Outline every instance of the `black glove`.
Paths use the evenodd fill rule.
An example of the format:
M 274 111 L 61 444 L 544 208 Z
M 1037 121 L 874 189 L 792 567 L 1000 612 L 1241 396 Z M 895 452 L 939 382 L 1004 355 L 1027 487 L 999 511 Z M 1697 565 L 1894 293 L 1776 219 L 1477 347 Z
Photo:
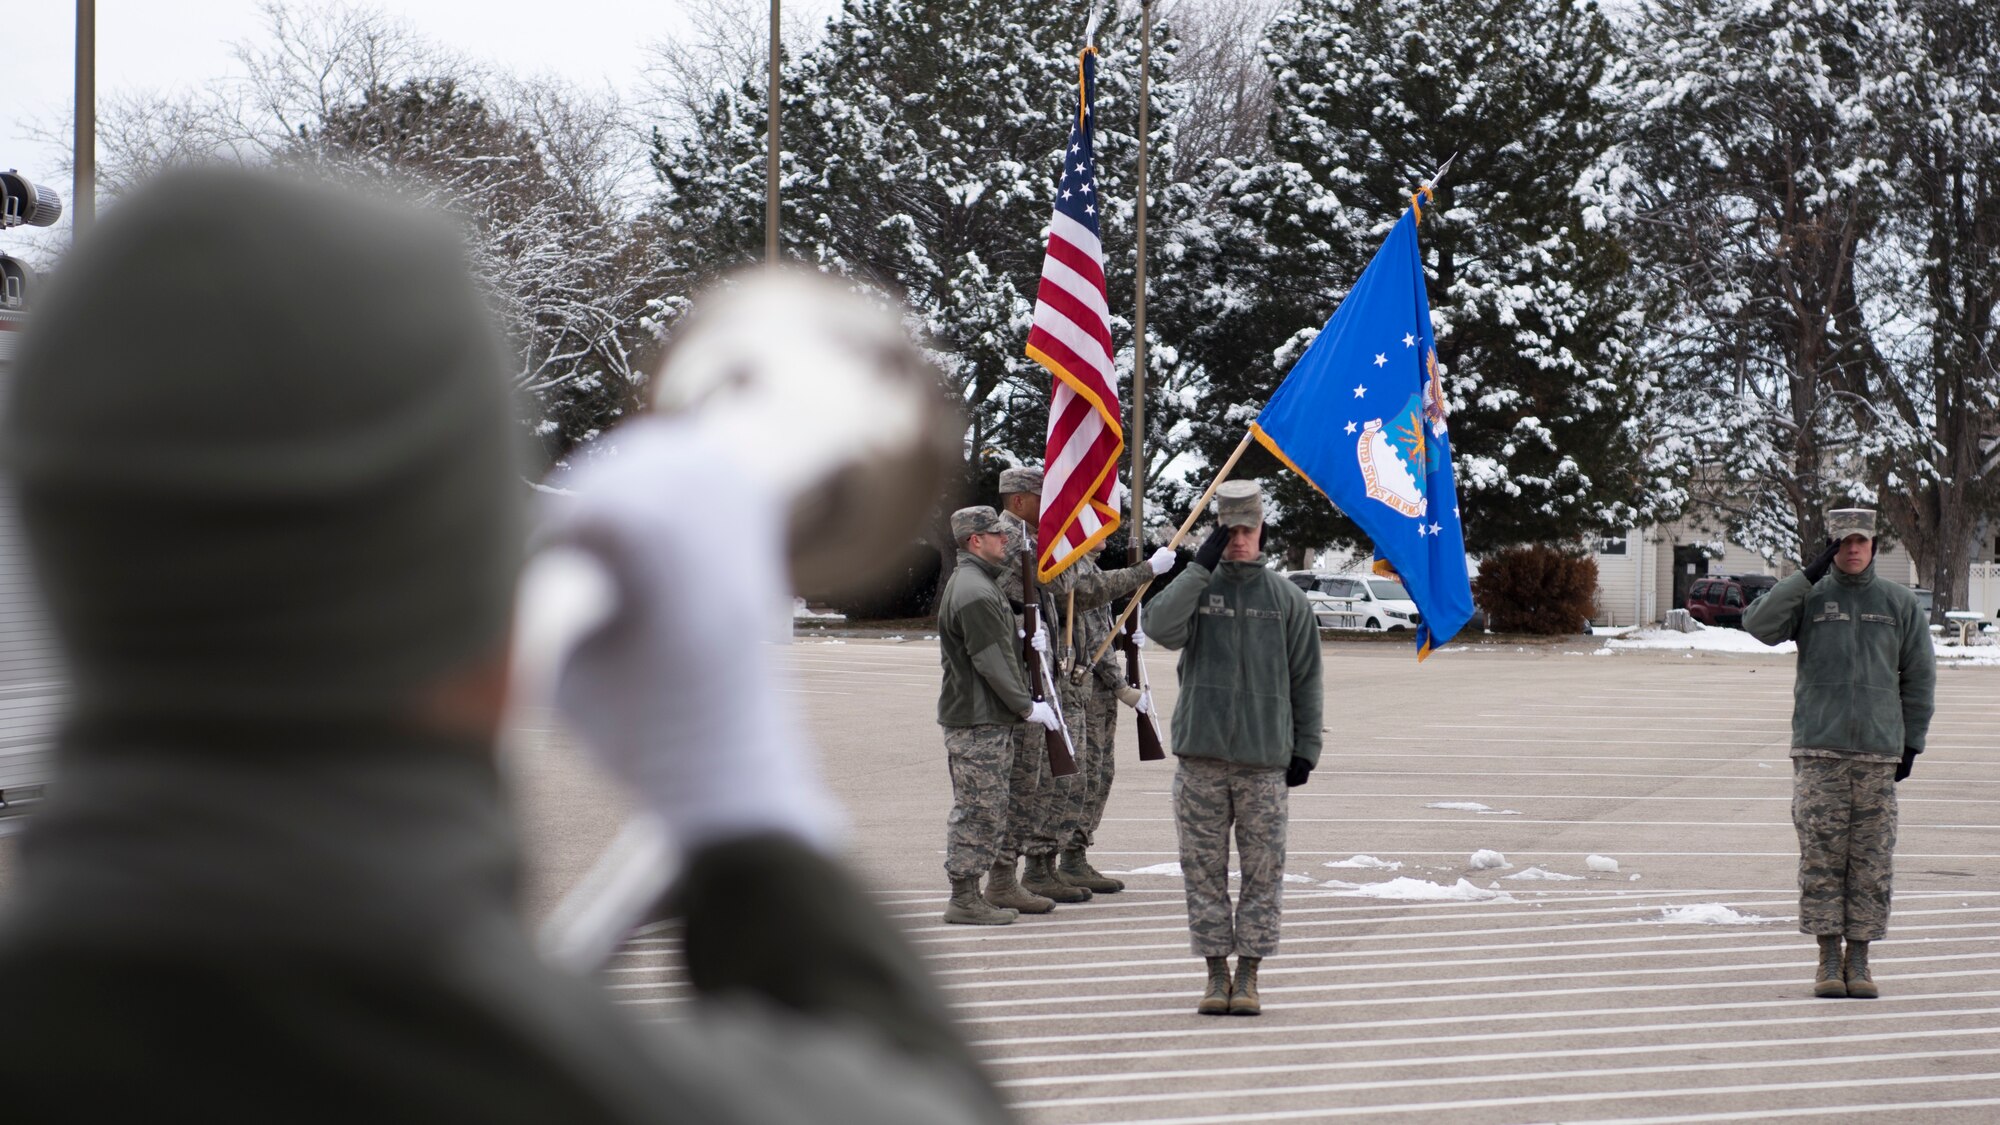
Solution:
M 1915 757 L 1922 752 L 1919 748 L 1906 747 L 1894 776 L 1894 781 L 1899 782 L 1908 778 L 1912 771 Z
M 1194 563 L 1212 571 L 1218 566 L 1230 535 L 1230 528 L 1219 524 L 1209 534 L 1196 551 L 1194 557 Z
M 1839 547 L 1839 543 L 1829 537 L 1822 552 L 1802 570 L 1809 582 L 1815 584 L 1824 577 Z
M 1285 777 L 1287 787 L 1295 788 L 1306 783 L 1310 773 L 1315 765 L 1304 758 L 1295 756 L 1291 758 Z

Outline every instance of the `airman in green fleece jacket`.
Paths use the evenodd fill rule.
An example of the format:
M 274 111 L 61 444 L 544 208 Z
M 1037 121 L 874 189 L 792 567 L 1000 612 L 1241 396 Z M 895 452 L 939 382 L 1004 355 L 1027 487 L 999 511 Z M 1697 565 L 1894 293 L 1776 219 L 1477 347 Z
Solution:
M 1742 627 L 1769 645 L 1796 640 L 1798 656 L 1791 743 L 1795 772 L 1793 813 L 1801 850 L 1801 930 L 1818 938 L 1821 953 L 1814 987 L 1816 996 L 1874 998 L 1880 992 L 1867 967 L 1868 942 L 1884 937 L 1889 910 L 1897 813 L 1895 783 L 1907 777 L 1924 743 L 1934 704 L 1935 658 L 1925 618 L 1910 589 L 1877 577 L 1874 567 L 1875 512 L 1863 508 L 1828 512 L 1829 542 L 1819 557 L 1746 608 Z
M 1255 482 L 1227 482 L 1218 488 L 1218 525 L 1188 567 L 1144 610 L 1145 633 L 1165 648 L 1182 652 L 1178 665 L 1180 693 L 1172 722 L 1173 750 L 1179 760 L 1173 791 L 1193 950 L 1207 961 L 1210 979 L 1196 1011 L 1206 1014 L 1258 1015 L 1257 966 L 1278 944 L 1289 788 L 1303 784 L 1320 756 L 1322 700 L 1320 640 L 1313 615 L 1302 591 L 1260 563 L 1262 523 L 1261 494 Z M 1240 855 L 1241 891 L 1233 914 L 1228 899 L 1228 840 L 1233 827 Z M 1225 959 L 1232 951 L 1239 959 L 1232 981 Z

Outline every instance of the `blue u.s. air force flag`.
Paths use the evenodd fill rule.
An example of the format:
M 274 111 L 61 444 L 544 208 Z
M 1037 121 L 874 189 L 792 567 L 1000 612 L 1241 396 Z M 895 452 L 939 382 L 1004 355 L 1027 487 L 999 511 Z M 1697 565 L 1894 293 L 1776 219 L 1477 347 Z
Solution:
M 1417 605 L 1421 619 L 1416 632 L 1419 658 L 1452 639 L 1471 617 L 1472 606 L 1446 420 L 1417 237 L 1418 212 L 1414 199 L 1331 319 L 1289 373 L 1250 429 L 1261 444 L 1323 493 L 1373 540 L 1377 555 L 1392 563 Z

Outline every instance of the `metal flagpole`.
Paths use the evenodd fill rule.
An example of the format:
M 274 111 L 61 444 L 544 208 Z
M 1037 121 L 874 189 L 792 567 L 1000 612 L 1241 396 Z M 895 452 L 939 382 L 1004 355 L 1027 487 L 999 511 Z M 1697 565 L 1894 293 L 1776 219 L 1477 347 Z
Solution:
M 72 219 L 72 240 L 79 238 L 94 221 L 95 201 L 95 0 L 78 0 L 76 11 L 76 33 L 75 48 Z
M 1143 516 L 1146 479 L 1145 442 L 1147 233 L 1147 194 L 1149 107 L 1149 67 L 1151 20 L 1150 0 L 1142 0 L 1142 38 L 1139 107 L 1137 196 L 1137 272 L 1135 302 L 1135 344 L 1133 380 L 1132 435 L 1128 445 L 1131 455 L 1131 528 L 1128 534 L 1134 564 L 1145 558 Z
M 776 265 L 779 259 L 779 78 L 780 52 L 780 0 L 771 0 L 768 89 L 767 97 L 768 111 L 767 193 L 766 208 L 766 264 Z

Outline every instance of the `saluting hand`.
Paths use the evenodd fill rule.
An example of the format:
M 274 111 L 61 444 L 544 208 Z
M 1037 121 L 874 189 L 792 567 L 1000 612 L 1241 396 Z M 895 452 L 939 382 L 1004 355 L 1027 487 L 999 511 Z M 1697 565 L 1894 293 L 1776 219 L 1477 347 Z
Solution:
M 1816 584 L 1824 576 L 1831 565 L 1839 547 L 1839 542 L 1829 537 L 1821 553 L 1811 562 L 1803 568 L 1803 572 L 1810 583 Z

